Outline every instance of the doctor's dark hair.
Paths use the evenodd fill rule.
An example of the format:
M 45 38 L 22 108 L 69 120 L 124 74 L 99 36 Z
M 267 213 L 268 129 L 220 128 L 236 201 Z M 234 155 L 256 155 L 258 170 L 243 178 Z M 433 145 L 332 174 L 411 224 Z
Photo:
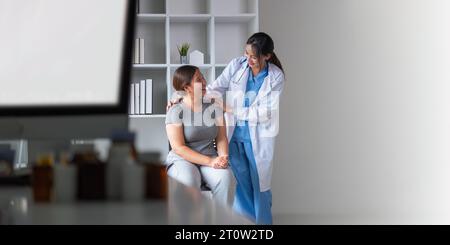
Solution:
M 173 78 L 173 86 L 176 91 L 184 91 L 185 87 L 189 86 L 195 74 L 198 69 L 198 67 L 190 65 L 186 65 L 179 67 L 175 72 Z
M 251 45 L 254 52 L 256 53 L 257 57 L 259 57 L 262 55 L 271 55 L 271 58 L 268 60 L 275 65 L 283 71 L 282 65 L 280 61 L 274 52 L 274 43 L 272 38 L 267 34 L 263 32 L 259 32 L 254 34 L 247 40 L 247 45 Z

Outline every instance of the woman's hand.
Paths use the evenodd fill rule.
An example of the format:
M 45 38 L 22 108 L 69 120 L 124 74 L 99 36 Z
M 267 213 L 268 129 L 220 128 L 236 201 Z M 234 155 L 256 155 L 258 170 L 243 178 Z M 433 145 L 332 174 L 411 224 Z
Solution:
M 211 158 L 210 165 L 212 167 L 216 169 L 224 169 L 228 167 L 228 156 L 217 156 L 219 157 Z
M 218 157 L 222 158 L 223 161 L 222 168 L 228 168 L 229 163 L 229 159 L 228 155 L 222 155 Z

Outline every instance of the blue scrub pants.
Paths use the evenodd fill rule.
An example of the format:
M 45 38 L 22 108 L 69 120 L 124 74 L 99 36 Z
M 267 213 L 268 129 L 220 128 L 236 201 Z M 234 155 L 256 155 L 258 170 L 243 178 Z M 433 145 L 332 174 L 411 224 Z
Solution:
M 237 182 L 236 191 L 233 205 L 233 209 L 238 213 L 252 219 L 257 224 L 262 224 L 267 225 L 272 224 L 272 215 L 271 211 L 272 201 L 272 195 L 271 191 L 260 192 L 259 179 L 251 143 L 250 141 L 240 141 L 232 139 L 229 146 L 229 152 L 231 167 Z

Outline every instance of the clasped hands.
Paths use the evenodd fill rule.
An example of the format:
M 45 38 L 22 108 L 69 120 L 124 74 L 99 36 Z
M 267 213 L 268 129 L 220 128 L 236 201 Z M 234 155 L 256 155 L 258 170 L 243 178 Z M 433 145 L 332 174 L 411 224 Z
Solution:
M 210 167 L 212 167 L 216 169 L 224 169 L 228 168 L 228 165 L 229 159 L 228 155 L 221 155 L 223 156 L 212 157 L 209 163 Z

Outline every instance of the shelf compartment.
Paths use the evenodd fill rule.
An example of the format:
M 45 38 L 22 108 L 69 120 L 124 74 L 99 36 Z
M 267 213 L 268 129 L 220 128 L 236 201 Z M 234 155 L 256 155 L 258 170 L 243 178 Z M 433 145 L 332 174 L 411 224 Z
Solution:
M 164 118 L 167 116 L 164 114 L 148 114 L 144 115 L 129 115 L 129 118 Z
M 164 68 L 168 67 L 167 66 L 166 64 L 133 64 L 133 69 L 140 70 L 156 70 Z
M 150 70 L 133 70 L 132 81 L 134 83 L 138 83 L 142 80 L 148 79 L 152 79 L 152 90 L 153 94 L 152 99 L 152 114 L 166 114 L 167 96 L 167 86 L 166 82 L 167 72 L 167 68 L 155 68 Z
M 139 9 L 138 13 L 143 14 L 165 14 L 166 12 L 166 7 L 165 0 L 138 0 L 139 4 L 138 2 Z
M 257 13 L 258 5 L 258 1 L 256 0 L 228 0 L 224 1 L 220 0 L 211 0 L 211 10 L 212 14 L 217 15 L 223 15 L 246 14 L 255 14 Z
M 165 22 L 167 15 L 163 14 L 138 14 L 137 17 L 138 23 L 152 23 L 156 22 L 157 23 L 161 23 Z
M 215 28 L 216 28 L 215 36 L 216 58 L 215 63 L 220 64 L 227 64 L 234 58 L 239 57 L 244 55 L 244 51 L 246 42 L 249 36 L 254 33 L 251 27 L 251 23 L 238 23 L 220 22 L 216 22 Z
M 142 117 L 138 117 L 134 118 L 129 118 L 129 130 L 136 133 L 136 147 L 139 152 L 157 152 L 161 153 L 161 160 L 164 161 L 169 151 L 169 145 L 166 132 L 165 125 L 165 117 L 156 117 L 151 119 Z
M 199 23 L 198 21 L 189 21 L 181 22 L 173 21 L 171 17 L 170 30 L 170 64 L 180 64 L 180 57 L 178 52 L 177 45 L 181 45 L 181 44 L 186 42 L 191 44 L 189 51 L 189 53 L 195 50 L 198 50 L 204 54 L 204 63 L 207 64 L 211 63 L 210 48 L 210 42 L 209 38 L 211 21 L 203 21 Z
M 167 0 L 168 2 L 168 13 L 171 14 L 205 14 L 209 13 L 209 0 Z
M 196 14 L 194 15 L 170 15 L 170 21 L 174 23 L 187 22 L 208 22 L 211 17 L 211 15 L 207 14 Z
M 240 14 L 236 15 L 219 15 L 215 16 L 215 21 L 218 23 L 233 23 L 248 22 L 253 20 L 256 18 L 256 14 Z
M 212 65 L 210 64 L 205 64 L 201 65 L 194 65 L 200 68 L 201 69 L 207 69 L 212 67 Z M 185 64 L 171 64 L 170 67 L 171 69 L 175 69 L 184 65 Z M 186 65 L 190 65 L 192 64 L 188 64 Z
M 216 79 L 221 75 L 225 68 L 225 66 L 221 67 L 215 67 L 215 79 Z
M 166 64 L 166 51 L 165 25 L 164 21 L 162 22 L 139 22 L 136 33 L 135 38 L 143 38 L 145 42 L 145 50 L 144 54 L 145 60 L 144 59 L 145 64 Z

